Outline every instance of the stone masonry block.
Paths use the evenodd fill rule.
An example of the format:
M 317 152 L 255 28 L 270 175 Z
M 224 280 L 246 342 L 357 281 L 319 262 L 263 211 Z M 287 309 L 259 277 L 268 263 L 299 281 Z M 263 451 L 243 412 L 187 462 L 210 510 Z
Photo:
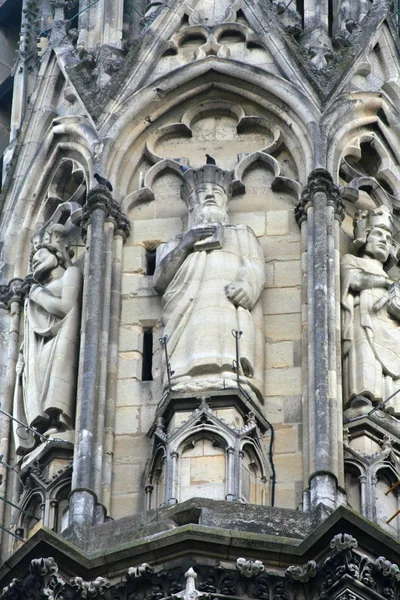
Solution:
M 301 290 L 297 288 L 287 288 L 271 289 L 267 288 L 264 292 L 262 301 L 264 314 L 287 314 L 296 313 L 301 311 Z
M 113 494 L 117 494 L 138 493 L 140 490 L 142 468 L 140 464 L 126 463 L 128 464 L 114 464 L 113 469 L 113 486 L 112 490 Z
M 266 363 L 267 369 L 280 368 L 287 368 L 293 366 L 293 342 L 287 341 L 283 341 L 285 342 L 268 343 L 266 347 Z
M 128 379 L 133 378 L 140 380 L 142 375 L 142 354 L 137 351 L 132 351 L 128 352 L 120 352 L 119 354 L 117 376 L 119 379 L 128 378 Z
M 292 509 L 296 508 L 295 504 L 296 490 L 294 483 L 277 483 L 275 490 L 275 506 L 282 508 L 287 508 Z
M 140 433 L 140 407 L 128 406 L 130 407 L 117 407 L 115 415 L 115 431 L 116 435 L 127 434 L 135 434 Z
M 111 515 L 113 519 L 117 519 L 142 512 L 145 508 L 143 504 L 143 497 L 141 493 L 132 493 L 128 494 L 113 495 L 112 500 Z
M 297 426 L 275 425 L 275 430 L 274 453 L 279 454 L 295 453 L 298 449 L 297 438 Z
M 140 274 L 144 274 L 146 269 L 145 250 L 144 246 L 125 246 L 123 252 L 122 264 L 122 268 L 123 272 L 135 273 Z
M 294 261 L 280 261 L 275 263 L 274 268 L 274 286 L 278 288 L 285 287 L 300 286 L 301 284 L 302 275 L 301 271 L 300 260 Z
M 119 351 L 124 352 L 135 350 L 140 351 L 143 347 L 143 328 L 139 326 L 124 326 L 120 328 L 119 335 Z
M 301 316 L 297 312 L 292 314 L 284 315 L 267 315 L 264 317 L 265 329 L 267 340 L 274 341 L 272 342 L 278 341 L 299 339 L 301 336 Z
M 159 383 L 158 381 L 149 381 L 143 382 L 133 379 L 117 379 L 117 406 L 130 406 L 157 405 L 160 396 Z
M 303 465 L 302 460 L 302 454 L 288 454 L 276 455 L 274 461 L 277 477 L 277 482 L 293 482 L 302 480 L 303 475 L 302 472 Z
M 135 241 L 135 244 L 139 244 L 143 242 L 148 242 L 159 243 L 166 242 L 176 235 L 183 232 L 183 220 L 179 218 L 163 218 L 165 219 L 138 220 L 134 221 L 133 226 L 132 237 Z
M 161 300 L 159 296 L 155 297 L 125 298 L 122 299 L 122 305 L 121 324 L 139 324 L 145 327 L 146 326 L 151 327 L 159 319 L 161 312 Z
M 266 218 L 264 212 L 254 212 L 250 213 L 242 213 L 232 214 L 230 220 L 232 224 L 243 224 L 249 226 L 254 232 L 257 237 L 260 237 L 264 235 L 266 230 Z
M 266 230 L 267 236 L 278 236 L 285 235 L 288 230 L 288 211 L 284 210 L 285 211 L 276 210 L 278 211 L 268 211 L 266 219 Z
M 301 368 L 280 369 L 272 369 L 266 370 L 266 396 L 297 395 L 301 394 Z

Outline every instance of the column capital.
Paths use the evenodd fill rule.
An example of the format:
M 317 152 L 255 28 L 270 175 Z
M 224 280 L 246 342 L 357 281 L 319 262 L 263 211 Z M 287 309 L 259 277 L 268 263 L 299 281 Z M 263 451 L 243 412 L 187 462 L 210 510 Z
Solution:
M 295 216 L 299 226 L 307 217 L 307 211 L 313 204 L 314 196 L 318 193 L 324 193 L 327 197 L 327 206 L 334 206 L 335 214 L 335 218 L 342 222 L 345 214 L 345 209 L 342 200 L 339 187 L 334 182 L 331 174 L 326 169 L 318 168 L 309 173 L 307 184 L 304 188 L 301 199 L 295 209 Z
M 101 209 L 107 214 L 109 213 L 110 207 L 113 201 L 112 195 L 109 189 L 105 186 L 101 185 L 97 185 L 88 192 L 86 201 L 85 208 L 89 213 L 93 213 L 97 209 Z
M 32 276 L 28 275 L 25 279 L 18 278 L 14 278 L 10 280 L 8 284 L 2 285 L 0 287 L 0 305 L 4 308 L 9 308 L 12 302 L 18 302 L 21 306 L 25 298 L 25 297 L 29 292 L 30 287 L 32 283 Z
M 91 189 L 88 193 L 86 202 L 83 211 L 81 227 L 82 240 L 86 238 L 88 224 L 89 224 L 94 211 L 98 209 L 103 210 L 107 219 L 113 221 L 115 229 L 115 233 L 122 236 L 124 240 L 128 237 L 130 230 L 130 221 L 122 211 L 120 205 L 114 200 L 110 191 L 106 186 L 98 185 Z
M 127 216 L 123 212 L 119 204 L 113 199 L 111 205 L 110 204 L 109 218 L 113 220 L 115 228 L 115 235 L 121 235 L 124 241 L 126 240 L 129 235 L 130 231 L 130 222 Z

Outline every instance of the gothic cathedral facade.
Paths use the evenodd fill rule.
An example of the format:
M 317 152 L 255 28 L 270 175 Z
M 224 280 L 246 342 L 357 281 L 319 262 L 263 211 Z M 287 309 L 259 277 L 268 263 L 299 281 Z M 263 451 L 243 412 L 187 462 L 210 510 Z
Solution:
M 400 592 L 400 8 L 395 0 L 93 0 L 0 0 L 0 557 L 0 600 L 103 598 L 107 600 L 398 600 Z

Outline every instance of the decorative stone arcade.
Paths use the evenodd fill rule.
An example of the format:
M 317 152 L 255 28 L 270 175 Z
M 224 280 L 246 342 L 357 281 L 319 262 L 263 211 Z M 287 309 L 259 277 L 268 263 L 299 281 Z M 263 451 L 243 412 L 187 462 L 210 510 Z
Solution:
M 0 0 L 0 146 L 3 150 L 0 207 L 0 461 L 0 600 L 74 600 L 81 598 L 160 600 L 168 598 L 262 600 L 399 600 L 398 525 L 400 464 L 399 239 L 400 225 L 400 174 L 398 13 L 392 0 L 292 0 L 170 0 L 153 2 L 116 0 Z

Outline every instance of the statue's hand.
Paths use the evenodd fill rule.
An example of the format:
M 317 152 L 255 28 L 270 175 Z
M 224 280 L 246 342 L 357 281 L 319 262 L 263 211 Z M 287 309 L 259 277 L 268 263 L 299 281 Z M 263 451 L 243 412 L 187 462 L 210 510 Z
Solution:
M 212 236 L 216 232 L 216 227 L 217 226 L 213 225 L 208 226 L 193 228 L 186 232 L 183 237 L 180 244 L 181 247 L 187 250 L 193 250 L 195 244 L 199 241 Z
M 229 284 L 225 286 L 225 290 L 226 296 L 230 299 L 232 303 L 238 306 L 241 306 L 246 309 L 251 310 L 252 304 L 249 286 L 243 281 L 237 281 Z

